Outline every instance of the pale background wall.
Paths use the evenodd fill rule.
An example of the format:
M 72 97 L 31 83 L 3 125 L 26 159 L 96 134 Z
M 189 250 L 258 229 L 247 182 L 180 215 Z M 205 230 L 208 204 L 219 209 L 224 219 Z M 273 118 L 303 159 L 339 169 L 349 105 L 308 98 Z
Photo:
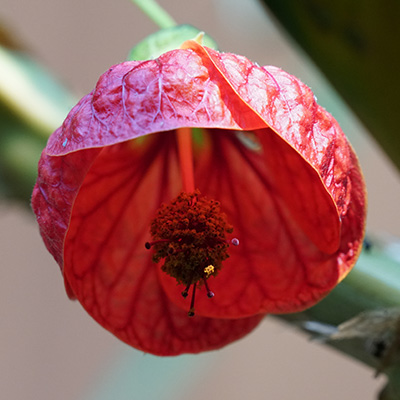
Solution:
M 0 204 L 0 399 L 14 400 L 37 399 L 43 400 L 174 399 L 275 399 L 280 400 L 299 399 L 374 399 L 383 379 L 373 379 L 373 371 L 326 348 L 322 348 L 269 317 L 251 336 L 220 351 L 196 356 L 162 359 L 143 354 L 124 345 L 93 322 L 77 304 L 67 301 L 58 267 L 43 247 L 35 222 L 29 212 L 8 204 Z M 91 90 L 100 74 L 113 64 L 123 61 L 130 47 L 157 28 L 127 0 L 86 0 L 74 1 L 52 0 L 1 0 L 0 19 L 12 27 L 39 60 L 56 73 L 70 89 L 80 96 Z M 255 0 L 162 0 L 163 4 L 179 23 L 190 23 L 204 30 L 216 39 L 222 50 L 242 54 L 259 63 L 277 65 L 295 74 L 312 87 L 320 103 L 333 113 L 350 137 L 360 157 L 369 190 L 369 228 L 374 231 L 385 231 L 399 235 L 397 207 L 400 197 L 400 184 L 391 167 L 365 138 L 362 128 L 330 92 L 318 73 L 279 34 Z

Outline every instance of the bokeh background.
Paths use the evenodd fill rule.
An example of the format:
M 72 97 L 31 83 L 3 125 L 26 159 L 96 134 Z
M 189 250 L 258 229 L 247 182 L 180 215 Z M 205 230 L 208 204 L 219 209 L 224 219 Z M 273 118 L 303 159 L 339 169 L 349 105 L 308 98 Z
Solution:
M 10 400 L 60 400 L 201 399 L 274 399 L 281 400 L 298 399 L 375 399 L 384 379 L 374 379 L 374 371 L 355 361 L 316 343 L 274 318 L 266 318 L 257 330 L 246 338 L 219 351 L 198 355 L 162 359 L 141 353 L 126 346 L 97 325 L 78 304 L 67 300 L 59 270 L 42 243 L 32 214 L 23 206 L 2 201 L 0 205 L 0 398 Z M 217 41 L 221 50 L 241 54 L 260 64 L 276 65 L 299 77 L 313 89 L 320 103 L 336 117 L 357 151 L 366 178 L 369 195 L 368 229 L 372 232 L 400 236 L 397 207 L 400 199 L 400 182 L 392 166 L 321 75 L 298 48 L 282 34 L 257 0 L 159 0 L 178 23 L 189 23 L 205 31 Z M 10 28 L 36 59 L 54 73 L 78 98 L 92 89 L 101 73 L 115 63 L 122 62 L 133 45 L 157 29 L 129 0 L 84 0 L 76 1 L 54 0 L 1 0 L 0 20 Z

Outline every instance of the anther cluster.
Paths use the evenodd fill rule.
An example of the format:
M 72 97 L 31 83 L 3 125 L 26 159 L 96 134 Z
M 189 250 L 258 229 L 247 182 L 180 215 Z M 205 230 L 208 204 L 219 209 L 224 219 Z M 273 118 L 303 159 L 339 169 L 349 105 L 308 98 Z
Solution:
M 198 190 L 193 193 L 182 193 L 168 205 L 164 204 L 159 209 L 156 217 L 151 224 L 151 234 L 154 241 L 146 245 L 154 248 L 153 261 L 158 263 L 161 259 L 165 259 L 162 270 L 176 279 L 179 284 L 190 285 L 202 281 L 210 276 L 216 276 L 222 266 L 222 262 L 229 257 L 227 250 L 229 245 L 225 234 L 233 232 L 233 227 L 227 223 L 227 216 L 221 212 L 219 202 L 202 196 Z

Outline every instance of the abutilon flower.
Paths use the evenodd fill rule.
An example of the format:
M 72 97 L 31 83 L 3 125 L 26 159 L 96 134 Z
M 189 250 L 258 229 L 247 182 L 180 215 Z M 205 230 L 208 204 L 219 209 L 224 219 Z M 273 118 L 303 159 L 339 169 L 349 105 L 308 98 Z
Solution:
M 276 67 L 261 67 L 238 55 L 218 52 L 188 40 L 179 49 L 168 52 L 153 60 L 125 62 L 114 66 L 101 76 L 95 89 L 73 108 L 60 128 L 54 132 L 42 154 L 32 202 L 45 244 L 61 268 L 68 296 L 78 300 L 96 321 L 120 339 L 138 349 L 158 355 L 172 355 L 217 349 L 247 334 L 257 326 L 265 314 L 297 312 L 315 304 L 343 279 L 355 263 L 361 248 L 364 231 L 366 199 L 364 183 L 356 156 L 339 126 L 332 116 L 317 104 L 311 90 L 294 77 Z

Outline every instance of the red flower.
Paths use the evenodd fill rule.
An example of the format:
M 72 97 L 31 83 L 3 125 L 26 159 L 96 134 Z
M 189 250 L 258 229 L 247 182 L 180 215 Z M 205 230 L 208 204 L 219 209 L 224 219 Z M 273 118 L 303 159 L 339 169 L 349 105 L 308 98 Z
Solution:
M 50 138 L 39 162 L 39 175 L 33 194 L 32 202 L 46 246 L 61 267 L 69 297 L 78 299 L 91 316 L 120 339 L 141 350 L 161 355 L 197 352 L 219 348 L 245 335 L 259 323 L 265 313 L 295 312 L 310 307 L 327 294 L 352 268 L 360 251 L 365 223 L 365 189 L 357 159 L 336 121 L 316 103 L 312 91 L 294 77 L 275 67 L 260 67 L 241 56 L 216 52 L 189 40 L 181 49 L 162 54 L 157 60 L 127 62 L 114 66 L 101 77 L 94 91 L 82 99 L 69 114 L 64 123 Z

